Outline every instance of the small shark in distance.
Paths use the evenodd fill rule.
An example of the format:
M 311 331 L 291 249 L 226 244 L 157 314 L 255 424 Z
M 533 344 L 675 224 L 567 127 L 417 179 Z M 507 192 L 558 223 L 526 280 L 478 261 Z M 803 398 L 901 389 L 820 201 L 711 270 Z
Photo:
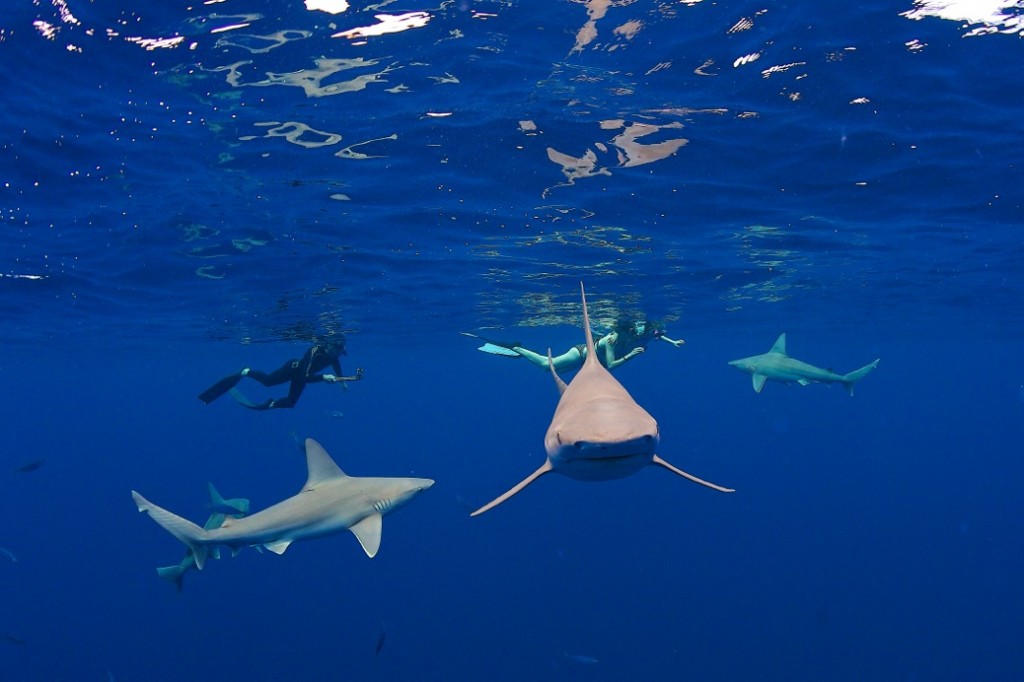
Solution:
M 782 333 L 770 350 L 764 354 L 731 361 L 727 364 L 752 374 L 754 392 L 760 393 L 768 379 L 785 382 L 795 382 L 805 386 L 811 383 L 842 383 L 852 397 L 854 386 L 857 382 L 877 367 L 879 358 L 861 368 L 843 375 L 837 374 L 829 370 L 816 367 L 790 357 L 786 353 L 786 334 Z
M 380 547 L 383 515 L 395 510 L 435 483 L 431 479 L 351 477 L 345 474 L 317 441 L 307 438 L 304 444 L 309 477 L 299 493 L 265 509 L 240 519 L 227 517 L 219 528 L 205 529 L 150 502 L 137 492 L 131 491 L 139 512 L 146 512 L 162 527 L 186 545 L 191 551 L 197 568 L 202 569 L 212 547 L 227 546 L 235 552 L 244 547 L 261 546 L 282 555 L 293 541 L 322 537 L 350 530 L 354 534 L 369 557 L 374 558 Z
M 590 325 L 584 288 L 581 282 L 581 293 L 587 354 L 583 365 L 568 385 L 557 375 L 549 358 L 549 365 L 561 396 L 545 437 L 546 461 L 535 472 L 504 494 L 473 512 L 470 516 L 477 516 L 505 501 L 544 474 L 554 471 L 578 480 L 595 481 L 623 478 L 650 464 L 658 465 L 699 484 L 724 492 L 734 491 L 697 478 L 671 465 L 655 453 L 661 437 L 655 419 L 635 401 L 625 389 L 598 360 Z

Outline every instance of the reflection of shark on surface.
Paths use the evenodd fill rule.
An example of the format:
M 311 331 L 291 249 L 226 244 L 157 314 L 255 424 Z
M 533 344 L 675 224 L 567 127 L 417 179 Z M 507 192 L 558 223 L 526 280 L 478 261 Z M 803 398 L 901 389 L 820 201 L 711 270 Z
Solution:
M 242 518 L 248 513 L 250 504 L 248 499 L 240 498 L 224 499 L 215 488 L 212 483 L 208 483 L 210 502 L 207 506 L 214 511 L 204 525 L 204 529 L 209 530 L 221 527 L 227 518 Z M 156 568 L 159 577 L 173 583 L 179 592 L 183 589 L 183 577 L 186 572 L 196 566 L 195 559 L 190 549 L 179 564 Z M 213 552 L 214 558 L 220 558 L 216 547 Z
M 792 358 L 786 354 L 786 334 L 782 333 L 768 352 L 764 354 L 731 361 L 727 364 L 752 374 L 753 387 L 756 392 L 760 393 L 768 379 L 786 382 L 795 382 L 805 386 L 812 382 L 825 383 L 842 383 L 852 397 L 855 383 L 872 371 L 879 364 L 879 358 L 861 368 L 843 375 L 837 374 L 829 370 L 819 368 Z
M 307 481 L 299 493 L 265 509 L 240 519 L 227 517 L 219 528 L 205 529 L 150 502 L 137 492 L 131 492 L 140 512 L 147 512 L 161 526 L 191 549 L 197 569 L 202 569 L 211 549 L 223 545 L 235 551 L 246 546 L 262 546 L 278 554 L 283 554 L 293 541 L 316 538 L 351 530 L 369 557 L 375 556 L 381 543 L 382 516 L 396 509 L 433 485 L 434 481 L 429 479 L 352 477 L 346 475 L 315 440 L 307 437 L 305 444 L 308 473 Z
M 647 465 L 656 464 L 692 481 L 723 492 L 734 491 L 707 482 L 680 470 L 659 457 L 655 452 L 660 440 L 658 425 L 652 416 L 636 403 L 626 390 L 597 359 L 582 282 L 581 293 L 587 352 L 583 366 L 567 386 L 550 366 L 561 396 L 544 440 L 548 458 L 540 468 L 506 493 L 473 512 L 472 516 L 478 515 L 509 499 L 543 474 L 554 471 L 578 480 L 590 481 L 609 480 L 629 476 Z

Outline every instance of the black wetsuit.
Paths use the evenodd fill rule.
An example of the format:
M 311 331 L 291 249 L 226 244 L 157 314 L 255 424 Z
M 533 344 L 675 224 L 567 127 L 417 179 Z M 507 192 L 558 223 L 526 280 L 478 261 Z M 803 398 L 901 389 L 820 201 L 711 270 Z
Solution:
M 339 378 L 342 374 L 339 356 L 346 353 L 343 345 L 337 344 L 317 345 L 311 347 L 300 359 L 287 361 L 279 368 L 269 373 L 251 370 L 244 374 L 240 372 L 224 378 L 199 395 L 201 401 L 208 404 L 233 388 L 243 376 L 247 376 L 268 387 L 290 382 L 289 392 L 286 397 L 270 400 L 258 405 L 242 403 L 248 408 L 258 410 L 264 410 L 280 408 L 290 408 L 294 406 L 308 383 L 315 383 L 323 381 L 323 376 L 320 372 L 330 367 Z

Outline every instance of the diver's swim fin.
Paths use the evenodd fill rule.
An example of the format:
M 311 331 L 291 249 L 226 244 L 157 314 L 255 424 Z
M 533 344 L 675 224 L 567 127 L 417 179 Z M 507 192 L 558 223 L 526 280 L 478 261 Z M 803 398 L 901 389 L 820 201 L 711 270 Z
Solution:
M 198 397 L 204 404 L 208 404 L 231 390 L 241 379 L 242 375 L 240 373 L 231 375 L 222 379 L 198 395 Z
M 478 348 L 477 350 L 494 355 L 516 358 L 521 357 L 519 353 L 506 347 L 488 342 Z
M 461 334 L 485 342 L 477 350 L 487 353 L 507 357 L 515 358 L 522 357 L 513 348 L 520 345 L 518 341 L 511 341 L 511 342 L 491 340 L 478 335 L 466 332 L 460 332 Z
M 259 404 L 257 404 L 245 396 L 247 395 L 237 388 L 233 388 L 227 392 L 231 394 L 231 397 L 237 400 L 242 407 L 252 410 L 268 410 L 273 407 L 273 400 L 268 400 Z

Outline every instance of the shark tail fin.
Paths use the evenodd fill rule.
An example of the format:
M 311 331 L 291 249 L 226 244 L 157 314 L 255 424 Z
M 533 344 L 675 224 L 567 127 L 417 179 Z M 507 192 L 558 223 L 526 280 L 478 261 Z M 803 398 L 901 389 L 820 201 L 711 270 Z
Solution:
M 205 562 L 208 551 L 207 545 L 201 544 L 208 534 L 206 530 L 191 522 L 151 502 L 135 491 L 132 491 L 132 496 L 140 512 L 146 512 L 162 527 L 183 543 L 192 551 L 197 568 L 201 570 Z
M 502 495 L 482 507 L 471 513 L 471 516 L 477 516 L 485 512 L 507 500 L 519 492 L 535 480 L 544 474 L 553 470 L 550 460 L 546 460 L 544 464 L 529 476 L 511 489 Z
M 735 492 L 734 489 L 723 487 L 709 482 L 699 478 L 681 470 L 666 461 L 657 455 L 653 455 L 652 463 L 663 467 L 687 479 L 704 486 L 723 492 Z
M 172 566 L 162 567 L 157 568 L 157 573 L 160 578 L 168 581 L 174 584 L 178 592 L 181 592 L 183 588 L 183 576 L 186 570 L 180 563 Z
M 878 366 L 879 359 L 875 360 L 862 368 L 853 371 L 843 376 L 841 382 L 852 397 L 855 383 L 872 371 Z

